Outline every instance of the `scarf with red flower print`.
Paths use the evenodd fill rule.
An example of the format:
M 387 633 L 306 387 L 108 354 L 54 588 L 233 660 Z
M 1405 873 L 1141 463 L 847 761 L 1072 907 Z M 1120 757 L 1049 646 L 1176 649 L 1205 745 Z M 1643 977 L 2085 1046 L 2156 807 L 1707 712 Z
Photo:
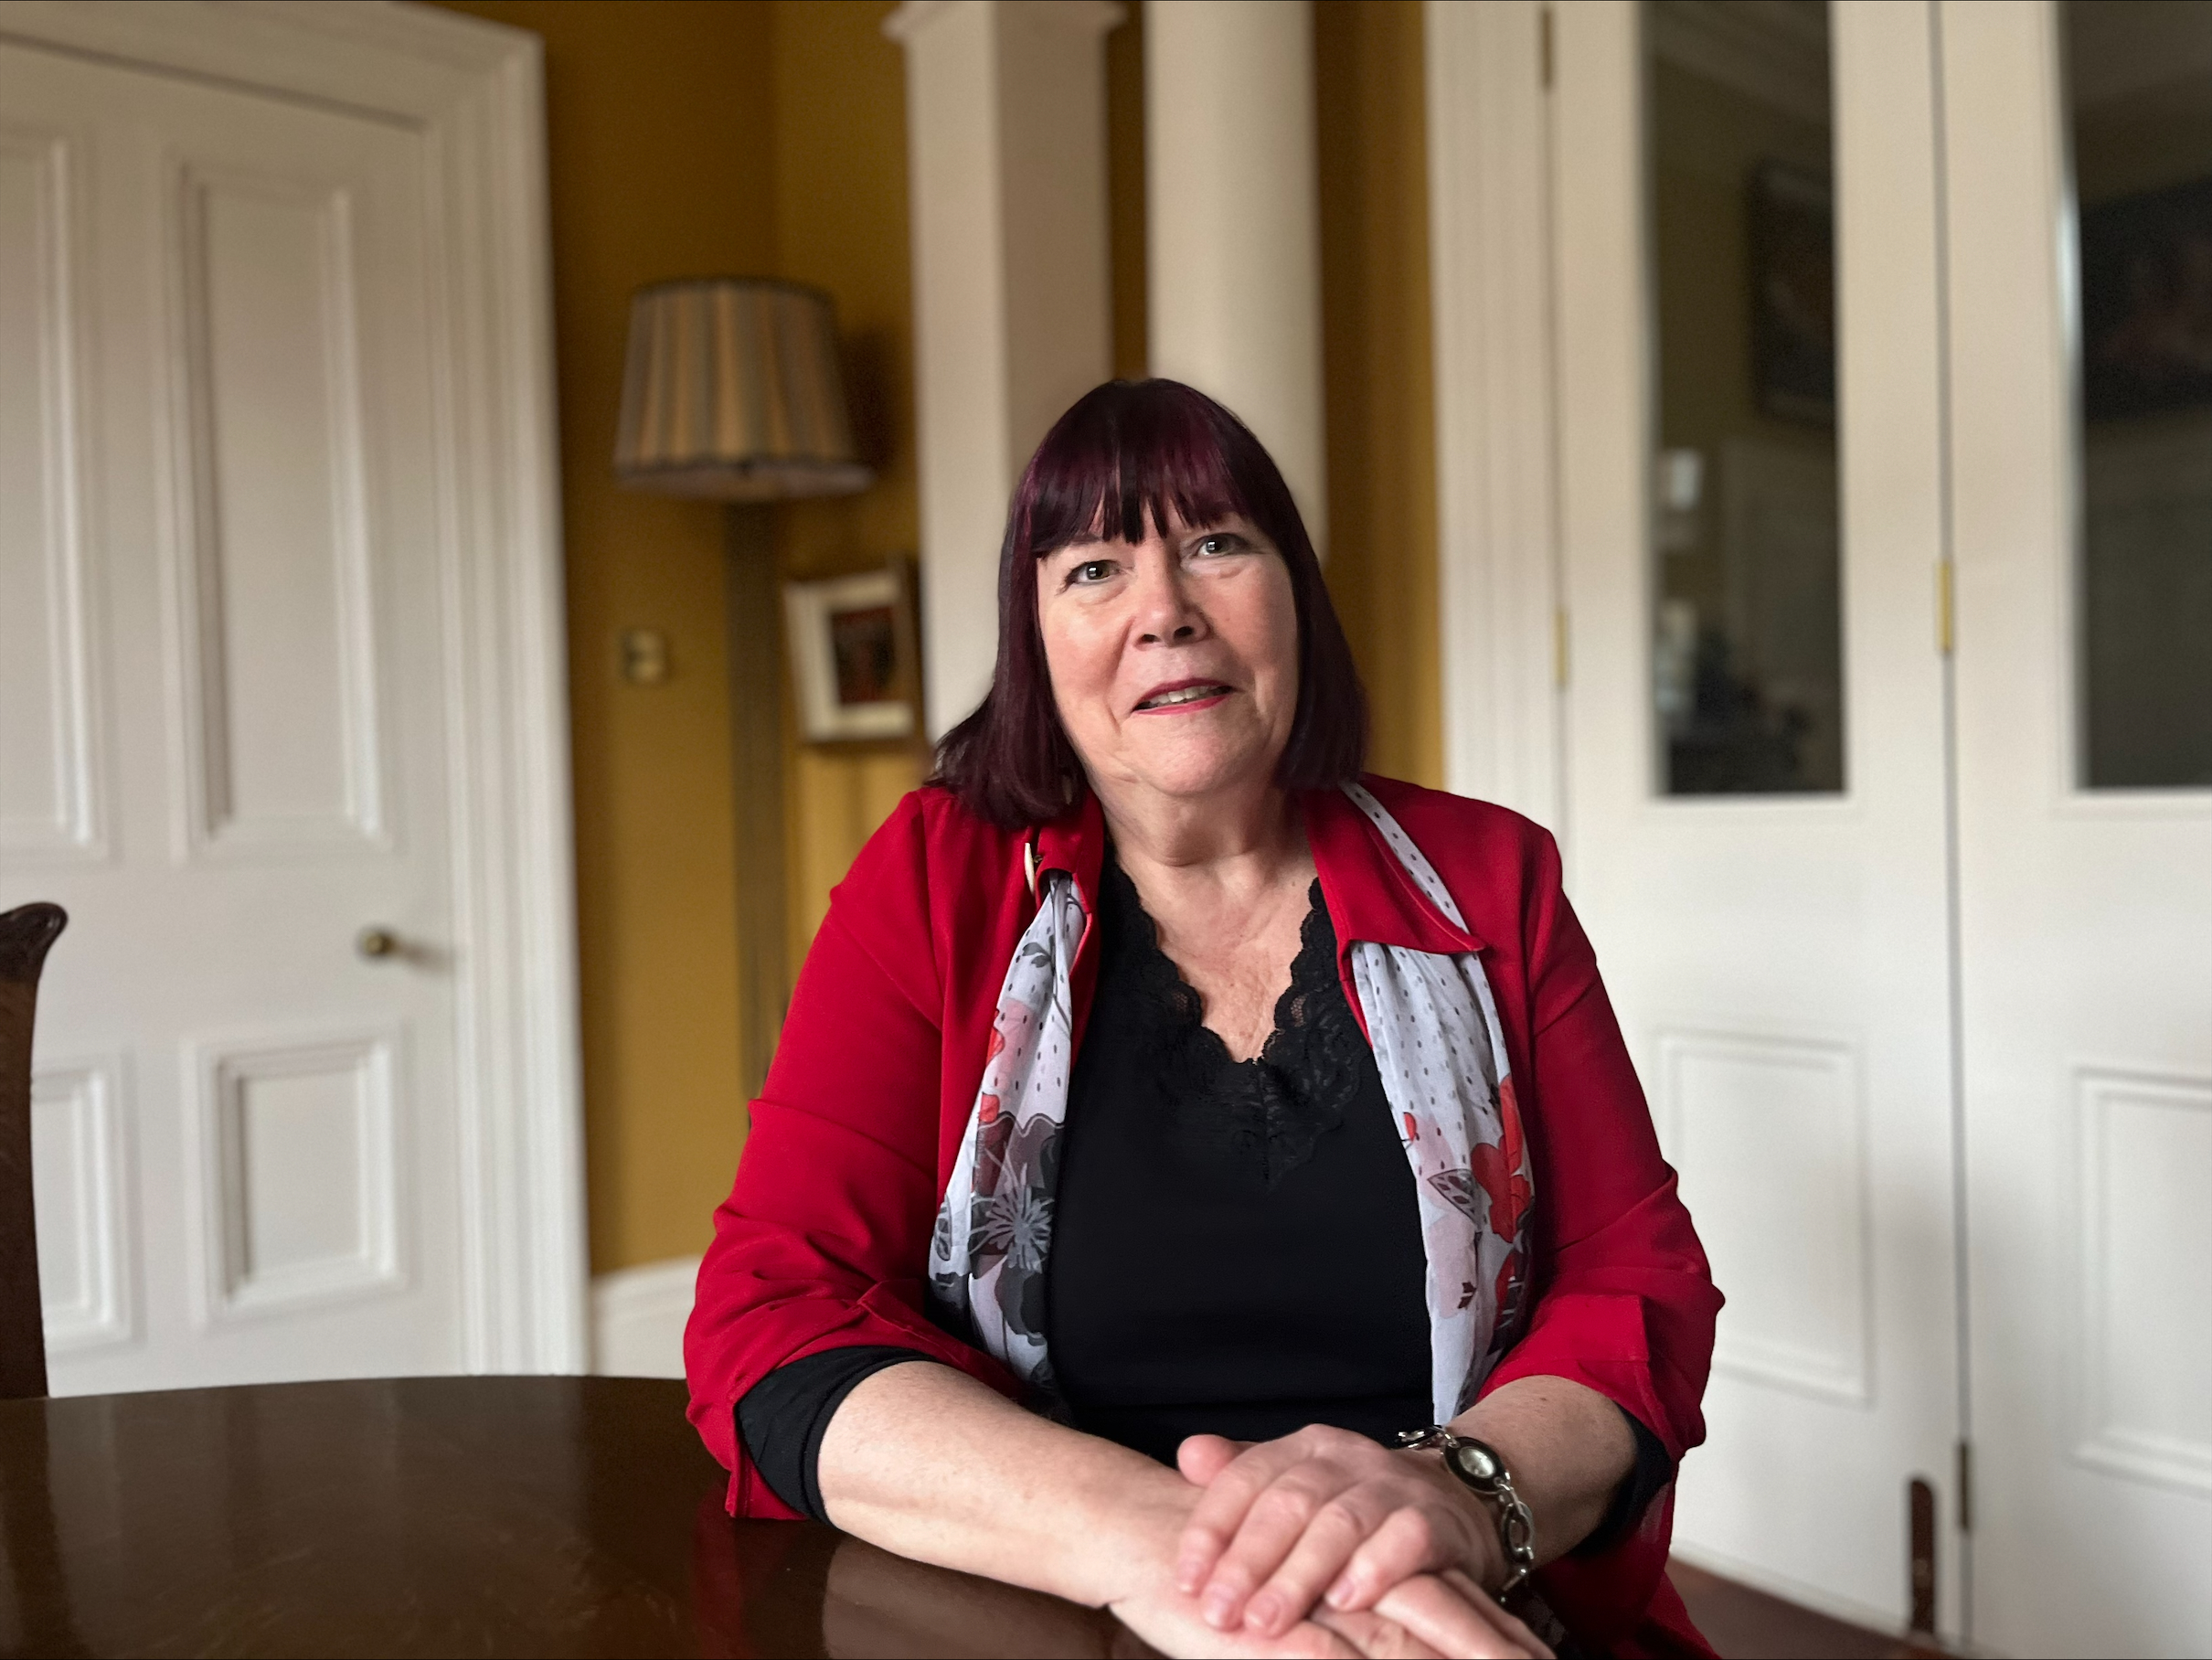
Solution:
M 1445 1423 L 1463 1410 L 1522 1326 L 1533 1180 L 1494 997 L 1476 953 L 1448 955 L 1356 940 L 1349 948 L 1354 982 L 1378 1069 L 1416 1183 L 1426 1259 L 1434 1421 Z M 1045 872 L 1037 913 L 1017 944 L 1000 995 L 984 1078 L 933 1230 L 929 1274 L 932 1298 L 977 1344 L 1048 1397 L 1056 1393 L 1046 1342 L 1045 1289 L 1060 1147 L 1073 1060 L 1070 980 L 1086 914 L 1070 876 Z M 1418 889 L 1456 928 L 1465 921 L 1435 869 L 1375 796 L 1355 782 L 1345 792 L 1375 825 Z

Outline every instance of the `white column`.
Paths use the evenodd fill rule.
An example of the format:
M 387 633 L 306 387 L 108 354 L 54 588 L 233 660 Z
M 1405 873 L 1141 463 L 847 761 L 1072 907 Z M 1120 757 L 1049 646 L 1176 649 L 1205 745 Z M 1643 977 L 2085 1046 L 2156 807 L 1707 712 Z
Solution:
M 995 654 L 997 559 L 1010 492 L 1035 445 L 1067 406 L 1111 373 L 1103 37 L 1125 14 L 1108 0 L 907 0 L 884 27 L 906 48 L 909 193 L 916 333 L 925 720 L 933 738 L 968 714 L 987 688 Z
M 1426 0 L 1425 37 L 1433 378 L 1438 476 L 1441 652 L 1446 788 L 1514 807 L 1564 835 L 1559 686 L 1566 671 L 1552 489 L 1555 474 L 1547 125 L 1550 93 L 1529 67 L 1543 60 L 1544 0 Z
M 1267 445 L 1291 486 L 1317 548 L 1325 547 L 1326 503 L 1312 14 L 1309 0 L 1147 0 L 1144 35 L 1147 182 L 1148 345 L 1150 372 L 1192 384 L 1232 409 Z

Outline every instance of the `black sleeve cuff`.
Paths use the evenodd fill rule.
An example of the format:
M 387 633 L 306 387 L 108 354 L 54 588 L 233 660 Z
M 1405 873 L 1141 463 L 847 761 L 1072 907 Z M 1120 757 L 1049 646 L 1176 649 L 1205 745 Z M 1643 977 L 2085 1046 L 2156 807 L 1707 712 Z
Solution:
M 1631 1412 L 1619 1408 L 1635 1440 L 1634 1463 L 1615 1492 L 1606 1513 L 1594 1531 L 1569 1554 L 1575 1557 L 1593 1556 L 1612 1548 L 1632 1531 L 1658 1494 L 1675 1479 L 1675 1465 L 1656 1435 Z
M 736 1405 L 738 1436 L 764 1482 L 782 1503 L 816 1521 L 827 1521 L 816 1477 L 819 1452 L 830 1421 L 851 1390 L 867 1377 L 901 1362 L 931 1358 L 920 1351 L 888 1346 L 863 1346 L 827 1349 L 784 1364 L 756 1383 Z

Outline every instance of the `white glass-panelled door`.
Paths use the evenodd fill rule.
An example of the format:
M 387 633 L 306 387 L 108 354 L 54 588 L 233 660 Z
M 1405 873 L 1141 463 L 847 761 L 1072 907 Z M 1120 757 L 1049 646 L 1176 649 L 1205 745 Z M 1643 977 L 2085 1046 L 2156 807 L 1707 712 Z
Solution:
M 1944 5 L 1938 16 L 1943 73 L 1951 353 L 1962 1068 L 1975 1504 L 1973 1636 L 2015 1655 L 2212 1655 L 2212 4 L 2196 0 Z
M 1566 815 L 1570 881 L 1725 1296 L 1707 1406 L 1709 1442 L 1685 1464 L 1675 1527 L 1682 1554 L 1835 1611 L 1902 1627 L 1910 1617 L 1911 1482 L 1948 1497 L 1956 1432 L 1942 665 L 1938 642 L 1940 324 L 1930 33 L 1920 6 L 1672 4 L 1556 6 L 1555 151 L 1563 591 L 1570 634 Z
M 1836 1612 L 2019 1654 L 2212 1653 L 2212 0 L 1585 0 L 1555 7 L 1551 151 L 1560 581 L 1569 644 L 1562 814 L 1571 880 L 1728 1303 L 1707 1400 L 1710 1442 L 1685 1466 L 1675 1530 L 1682 1554 Z

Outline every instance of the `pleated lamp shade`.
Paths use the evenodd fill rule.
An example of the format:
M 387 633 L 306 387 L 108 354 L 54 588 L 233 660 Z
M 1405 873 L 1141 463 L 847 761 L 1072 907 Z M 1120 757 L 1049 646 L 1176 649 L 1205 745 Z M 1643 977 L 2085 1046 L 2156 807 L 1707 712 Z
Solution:
M 852 494 L 868 486 L 873 474 L 857 461 L 840 372 L 832 301 L 822 291 L 768 280 L 716 278 L 667 282 L 643 289 L 633 298 L 615 463 L 620 479 L 633 487 L 684 496 L 746 501 Z

